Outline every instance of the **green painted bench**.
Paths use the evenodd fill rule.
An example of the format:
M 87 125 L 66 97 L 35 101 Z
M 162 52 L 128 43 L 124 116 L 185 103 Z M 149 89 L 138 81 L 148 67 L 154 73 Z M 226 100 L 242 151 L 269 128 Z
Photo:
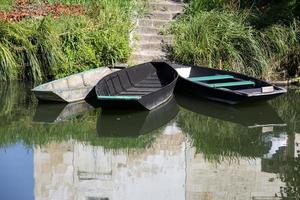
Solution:
M 216 75 L 212 76 L 208 76 L 196 77 L 192 77 L 188 78 L 189 80 L 194 81 L 204 81 L 219 80 L 226 79 L 230 79 L 234 78 L 233 76 L 229 75 Z
M 236 82 L 231 82 L 219 83 L 207 84 L 211 87 L 219 88 L 220 87 L 224 87 L 239 86 L 250 85 L 254 85 L 256 84 L 252 81 L 238 81 Z
M 96 98 L 100 99 L 105 100 L 137 100 L 141 98 L 141 96 L 99 96 Z

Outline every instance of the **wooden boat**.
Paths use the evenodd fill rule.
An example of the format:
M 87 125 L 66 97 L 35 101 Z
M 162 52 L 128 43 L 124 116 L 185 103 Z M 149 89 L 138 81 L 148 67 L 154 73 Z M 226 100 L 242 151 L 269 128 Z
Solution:
M 56 104 L 58 103 L 49 103 L 39 102 L 38 106 L 37 106 L 35 114 L 33 118 L 33 122 L 36 123 L 56 123 L 69 120 L 90 110 L 94 109 L 94 107 L 86 102 L 87 101 L 78 101 L 80 102 L 66 103 L 62 103 Z
M 131 107 L 140 108 L 145 108 L 149 110 L 153 109 L 166 101 L 172 97 L 174 88 L 175 87 L 178 76 L 177 72 L 166 62 L 149 62 L 118 71 L 108 75 L 98 82 L 95 89 L 101 107 L 123 107 L 127 108 Z
M 180 76 L 177 83 L 176 87 L 176 91 L 180 92 L 183 91 L 197 96 L 224 103 L 232 104 L 236 104 L 256 101 L 259 100 L 268 100 L 278 96 L 286 92 L 285 88 L 278 87 L 264 81 L 248 76 L 242 74 L 199 66 L 187 66 L 176 64 L 172 64 Z
M 46 101 L 67 102 L 72 102 L 79 101 L 85 99 L 89 95 L 93 96 L 92 90 L 99 80 L 113 71 L 106 67 L 102 67 L 76 74 L 63 78 L 43 84 L 34 88 L 32 90 L 36 97 L 40 100 Z
M 175 96 L 178 104 L 185 109 L 189 110 L 195 113 L 218 119 L 230 122 L 244 126 L 248 128 L 262 128 L 264 133 L 270 130 L 277 129 L 281 130 L 282 128 L 286 127 L 286 123 L 280 118 L 274 108 L 266 102 L 261 102 L 249 105 L 234 106 L 230 106 L 211 101 L 204 99 L 199 99 L 194 96 L 178 94 L 178 92 Z
M 176 117 L 179 109 L 174 97 L 173 97 L 163 104 L 150 111 L 141 110 L 115 109 L 102 109 L 97 121 L 97 131 L 100 137 L 136 137 L 140 135 L 146 134 L 163 126 Z

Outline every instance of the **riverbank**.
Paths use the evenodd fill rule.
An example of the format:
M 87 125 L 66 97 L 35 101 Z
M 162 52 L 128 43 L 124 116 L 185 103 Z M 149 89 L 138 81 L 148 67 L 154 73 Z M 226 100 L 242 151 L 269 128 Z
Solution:
M 299 4 L 288 1 L 288 5 L 277 3 L 269 3 L 263 4 L 264 0 L 252 5 L 247 1 L 221 1 L 191 0 L 185 1 L 184 10 L 180 1 L 166 0 L 148 3 L 148 7 L 144 16 L 138 18 L 137 13 L 145 8 L 145 0 L 105 0 L 96 2 L 89 0 L 56 0 L 38 1 L 20 0 L 16 1 L 7 0 L 0 3 L 0 80 L 20 80 L 45 81 L 62 77 L 75 73 L 106 65 L 113 65 L 117 63 L 132 63 L 131 58 L 140 61 L 146 62 L 158 56 L 180 63 L 186 64 L 207 65 L 218 68 L 240 72 L 276 83 L 284 84 L 294 80 L 298 81 L 300 61 L 300 34 L 298 16 Z M 156 27 L 153 22 L 163 23 Z
M 0 5 L 0 8 L 7 8 L 1 12 L 2 16 L 0 23 L 0 80 L 14 80 L 19 79 L 26 80 L 39 81 L 58 78 L 93 68 L 105 65 L 112 65 L 119 62 L 126 62 L 130 54 L 131 50 L 129 43 L 129 34 L 133 26 L 132 21 L 132 17 L 138 7 L 135 1 L 131 0 L 120 0 L 100 1 L 96 3 L 88 0 L 82 1 L 50 1 L 46 3 L 21 0 L 23 1 L 12 2 L 12 7 L 8 8 L 9 1 L 6 6 Z M 67 12 L 76 7 L 78 12 Z

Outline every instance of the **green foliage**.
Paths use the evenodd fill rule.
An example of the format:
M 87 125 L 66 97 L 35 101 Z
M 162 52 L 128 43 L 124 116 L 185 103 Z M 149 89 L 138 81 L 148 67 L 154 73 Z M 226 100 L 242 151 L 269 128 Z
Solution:
M 0 11 L 3 10 L 8 10 L 12 7 L 11 6 L 15 0 L 1 0 L 0 3 Z
M 287 56 L 296 52 L 299 46 L 299 30 L 295 21 L 291 26 L 275 25 L 269 27 L 264 30 L 257 30 L 250 25 L 248 21 L 248 13 L 240 12 L 218 11 L 203 11 L 192 15 L 186 15 L 172 25 L 170 32 L 174 34 L 174 43 L 171 49 L 171 59 L 186 64 L 208 65 L 211 67 L 219 67 L 248 74 L 262 77 L 266 79 L 274 78 L 276 70 L 280 69 L 284 65 L 288 65 L 287 63 L 295 62 L 294 66 L 298 66 L 295 58 Z
M 300 11 L 300 0 L 274 0 L 270 1 L 266 0 L 185 0 L 188 4 L 184 15 L 171 27 L 171 31 L 175 36 L 175 42 L 171 49 L 170 58 L 176 61 L 187 64 L 197 64 L 208 65 L 211 67 L 219 67 L 261 77 L 265 79 L 276 79 L 284 77 L 294 77 L 298 75 L 298 67 L 300 64 L 300 33 L 298 20 Z
M 21 79 L 28 79 L 36 81 L 62 77 L 77 72 L 106 65 L 112 65 L 117 62 L 125 62 L 128 58 L 131 51 L 129 44 L 129 33 L 132 26 L 131 17 L 133 14 L 135 6 L 132 0 L 121 1 L 119 0 L 103 0 L 93 4 L 86 4 L 87 15 L 79 16 L 63 16 L 55 20 L 50 16 L 41 19 L 25 20 L 18 23 L 0 22 L 0 79 L 4 80 Z M 82 0 L 77 3 L 84 3 Z M 88 1 L 91 3 L 95 1 Z
M 201 12 L 193 16 L 188 16 L 180 20 L 172 27 L 172 31 L 175 35 L 175 40 L 172 53 L 172 57 L 177 61 L 189 64 L 207 64 L 210 66 L 218 66 L 221 62 L 225 69 L 230 69 L 232 70 L 250 74 L 260 74 L 261 67 L 265 67 L 267 64 L 266 60 L 261 52 L 260 45 L 256 39 L 257 35 L 253 29 L 245 24 L 245 16 L 228 12 Z

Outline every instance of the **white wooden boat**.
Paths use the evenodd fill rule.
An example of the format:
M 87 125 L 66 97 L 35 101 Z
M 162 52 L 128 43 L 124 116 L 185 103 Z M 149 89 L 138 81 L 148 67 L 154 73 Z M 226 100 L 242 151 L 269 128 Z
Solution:
M 93 69 L 66 77 L 37 86 L 32 91 L 39 100 L 49 101 L 64 102 L 73 102 L 83 100 L 89 95 L 96 84 L 105 76 L 113 72 L 109 67 L 101 67 L 99 68 Z

